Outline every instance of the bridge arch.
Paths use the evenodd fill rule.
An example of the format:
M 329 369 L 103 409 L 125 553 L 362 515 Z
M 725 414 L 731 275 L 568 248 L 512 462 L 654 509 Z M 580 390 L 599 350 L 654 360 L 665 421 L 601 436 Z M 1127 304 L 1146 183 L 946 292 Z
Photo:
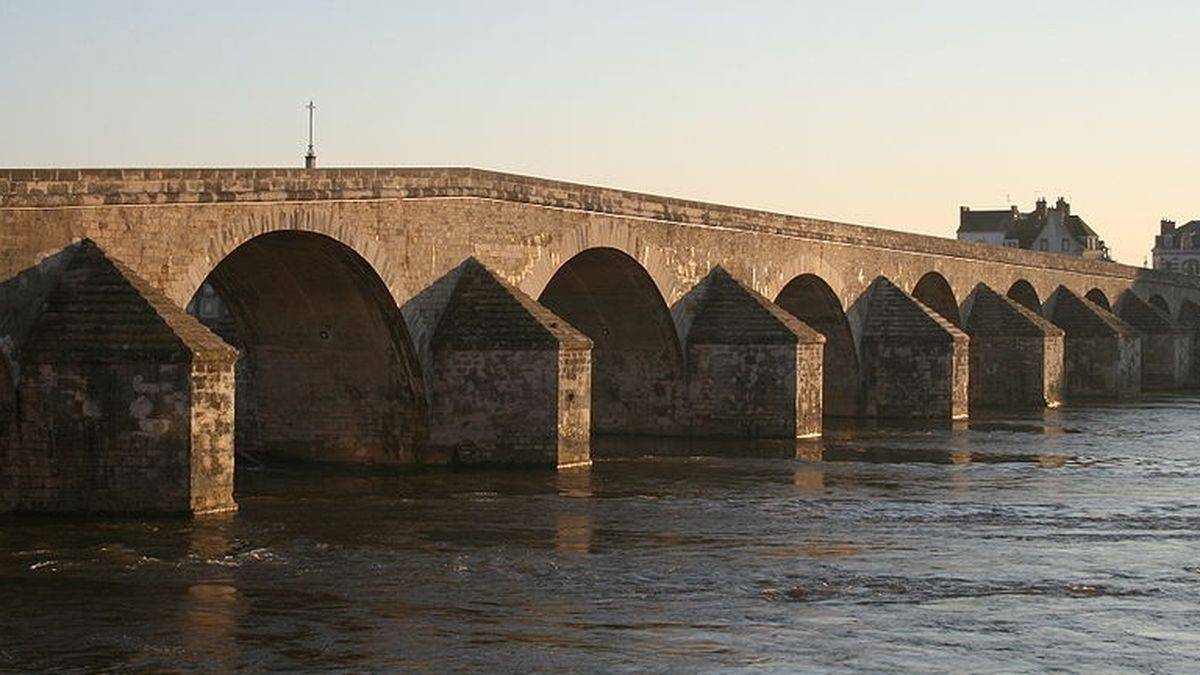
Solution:
M 304 204 L 255 212 L 250 216 L 219 223 L 208 235 L 196 241 L 196 249 L 188 253 L 190 261 L 180 274 L 174 274 L 162 290 L 182 307 L 191 300 L 217 266 L 242 245 L 260 236 L 275 232 L 295 232 L 322 235 L 337 242 L 355 253 L 383 283 L 397 303 L 403 300 L 404 286 L 400 267 L 393 264 L 387 249 L 365 228 L 354 226 L 353 219 L 340 220 L 330 209 Z
M 1086 299 L 1107 310 L 1111 311 L 1111 304 L 1106 294 L 1100 288 L 1093 288 L 1085 294 Z
M 912 292 L 913 296 L 956 326 L 961 328 L 962 324 L 959 307 L 951 286 L 944 276 L 934 270 L 922 276 L 914 287 Z
M 1041 310 L 1041 302 L 1037 292 L 1033 285 L 1028 281 L 1024 279 L 1019 279 L 1011 285 L 1006 294 L 1008 298 L 1032 311 L 1040 314 Z
M 394 463 L 415 461 L 417 448 L 427 429 L 424 388 L 411 341 L 393 297 L 370 263 L 348 246 L 327 235 L 299 230 L 281 230 L 258 235 L 237 246 L 214 267 L 188 304 L 190 312 L 242 352 L 237 369 L 236 434 L 239 453 L 256 452 L 292 460 Z
M 817 275 L 807 273 L 796 277 L 787 283 L 775 299 L 775 303 L 826 337 L 823 361 L 823 409 L 827 416 L 851 416 L 857 414 L 860 383 L 860 372 L 856 345 L 847 316 L 836 294 L 826 281 Z
M 682 354 L 675 327 L 663 295 L 645 268 L 629 254 L 615 248 L 599 247 L 582 251 L 564 263 L 549 280 L 537 300 L 592 339 L 592 429 L 598 433 L 663 433 L 675 431 L 674 405 L 682 378 Z
M 1168 301 L 1161 295 L 1157 294 L 1152 294 L 1147 300 L 1148 303 L 1170 316 L 1172 315 Z

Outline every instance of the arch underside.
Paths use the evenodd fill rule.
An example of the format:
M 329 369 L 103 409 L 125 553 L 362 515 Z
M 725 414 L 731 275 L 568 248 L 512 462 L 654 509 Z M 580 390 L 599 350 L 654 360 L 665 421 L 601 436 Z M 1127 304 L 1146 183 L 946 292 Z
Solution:
M 1163 296 L 1157 294 L 1153 294 L 1148 299 L 1148 303 L 1165 313 L 1169 316 L 1171 313 L 1169 304 Z
M 912 295 L 922 303 L 933 310 L 956 326 L 962 328 L 962 323 L 958 305 L 951 287 L 946 279 L 940 274 L 936 272 L 929 272 L 924 275 L 913 288 Z
M 836 295 L 825 281 L 816 275 L 804 274 L 792 280 L 780 291 L 775 303 L 827 338 L 823 351 L 823 380 L 822 399 L 823 411 L 826 416 L 854 416 L 859 410 L 860 372 L 855 344 L 846 316 Z
M 538 301 L 592 339 L 592 428 L 595 433 L 651 434 L 678 432 L 676 411 L 682 380 L 682 360 L 673 322 L 666 304 L 650 276 L 638 262 L 623 252 L 609 248 L 593 248 L 580 253 L 563 264 L 548 282 Z
M 347 247 L 324 235 L 294 231 L 263 234 L 239 246 L 212 271 L 189 305 L 189 311 L 243 353 L 237 368 L 236 427 L 239 453 L 256 452 L 284 459 L 350 462 L 415 462 L 417 447 L 426 430 L 423 386 L 404 324 L 392 298 L 369 264 Z
M 1098 288 L 1093 288 L 1085 294 L 1086 299 L 1107 310 L 1111 311 L 1111 304 L 1106 294 Z
M 1041 309 L 1041 302 L 1036 290 L 1031 283 L 1024 279 L 1020 279 L 1013 283 L 1007 292 L 1007 297 L 1012 300 L 1036 313 L 1040 313 Z

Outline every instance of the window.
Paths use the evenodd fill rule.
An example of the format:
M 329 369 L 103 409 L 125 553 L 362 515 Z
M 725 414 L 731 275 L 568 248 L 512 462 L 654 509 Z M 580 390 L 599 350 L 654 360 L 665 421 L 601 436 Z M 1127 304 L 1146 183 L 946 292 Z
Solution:
M 1164 268 L 1168 271 L 1173 272 L 1177 271 L 1177 261 L 1173 260 L 1165 260 L 1163 264 L 1164 264 Z
M 1062 238 L 1061 249 L 1063 251 L 1067 251 L 1071 250 L 1070 239 L 1066 238 Z
M 1039 250 L 1044 251 L 1048 251 L 1048 240 L 1043 238 L 1039 240 Z
M 1183 262 L 1183 270 L 1185 274 L 1194 275 L 1200 273 L 1200 264 L 1194 258 Z

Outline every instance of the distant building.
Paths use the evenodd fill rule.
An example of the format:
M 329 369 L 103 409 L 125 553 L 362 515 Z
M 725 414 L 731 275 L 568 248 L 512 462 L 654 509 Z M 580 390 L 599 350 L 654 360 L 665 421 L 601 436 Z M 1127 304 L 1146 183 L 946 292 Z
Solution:
M 1156 238 L 1152 254 L 1152 268 L 1193 275 L 1200 275 L 1200 220 L 1194 220 L 1178 227 L 1172 220 L 1161 220 L 1160 233 Z
M 1021 213 L 1016 205 L 1007 210 L 972 211 L 969 207 L 960 206 L 960 225 L 956 233 L 959 240 L 976 241 L 996 245 L 1105 260 L 1110 259 L 1107 247 L 1094 230 L 1079 216 L 1071 214 L 1069 204 L 1061 196 L 1052 209 L 1043 198 L 1037 201 L 1034 210 L 1028 213 Z

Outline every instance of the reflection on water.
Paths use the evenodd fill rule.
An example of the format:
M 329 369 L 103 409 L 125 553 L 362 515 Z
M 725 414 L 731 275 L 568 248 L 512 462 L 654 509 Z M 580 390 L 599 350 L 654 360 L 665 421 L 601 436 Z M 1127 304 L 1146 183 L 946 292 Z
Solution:
M 597 439 L 591 470 L 396 473 L 323 467 L 250 469 L 239 474 L 240 514 L 195 520 L 9 519 L 0 526 L 0 670 L 72 669 L 499 670 L 1002 670 L 1191 670 L 1200 649 L 1194 610 L 1200 575 L 1195 555 L 1200 538 L 1199 398 L 1183 396 L 1145 399 L 1137 403 L 985 417 L 948 425 L 832 422 L 822 440 L 757 444 L 663 439 Z

